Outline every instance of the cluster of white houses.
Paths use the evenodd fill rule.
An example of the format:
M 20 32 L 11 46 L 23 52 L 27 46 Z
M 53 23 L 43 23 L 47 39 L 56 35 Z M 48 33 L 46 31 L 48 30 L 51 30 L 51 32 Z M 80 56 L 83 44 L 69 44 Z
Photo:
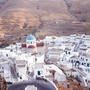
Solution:
M 80 83 L 82 81 L 85 86 L 89 86 L 90 82 L 90 51 L 89 53 L 90 49 L 90 36 L 88 35 L 70 35 L 72 36 L 67 36 L 57 37 L 53 36 L 55 37 L 47 37 L 45 38 L 46 44 L 48 47 L 48 49 L 46 55 L 46 62 L 48 63 L 52 63 L 58 65 L 61 69 L 63 65 L 64 68 L 63 69 L 65 72 L 67 76 L 71 76 L 71 75 L 76 78 L 79 79 Z
M 89 88 L 90 80 L 90 43 L 90 36 L 88 35 L 74 35 L 57 37 L 55 36 L 46 36 L 43 40 L 39 41 L 37 41 L 35 37 L 33 35 L 29 35 L 28 37 L 27 35 L 26 41 L 24 44 L 20 43 L 16 43 L 15 45 L 11 45 L 5 48 L 1 48 L 0 50 L 0 54 L 5 60 L 5 62 L 0 56 L 0 63 L 5 63 L 6 60 L 8 62 L 7 67 L 3 67 L 6 66 L 6 65 L 0 64 L 0 73 L 5 72 L 6 72 L 7 68 L 8 67 L 11 73 L 10 76 L 16 80 L 25 80 L 29 78 L 43 77 L 48 78 L 51 80 L 57 80 L 58 82 L 65 81 L 67 76 L 68 77 L 72 76 L 75 78 L 80 82 L 80 84 L 85 86 L 86 87 L 88 86 Z M 38 50 L 42 48 L 43 48 L 40 52 Z M 12 72 L 13 70 L 11 69 L 15 69 L 14 72 Z M 16 77 L 16 76 L 20 78 L 19 79 L 17 78 Z M 3 75 L 5 77 L 6 75 L 7 74 Z M 16 69 L 15 68 L 16 65 Z M 63 68 L 63 72 L 62 70 Z M 16 74 L 15 72 L 16 71 Z M 13 76 L 15 77 L 12 77 Z

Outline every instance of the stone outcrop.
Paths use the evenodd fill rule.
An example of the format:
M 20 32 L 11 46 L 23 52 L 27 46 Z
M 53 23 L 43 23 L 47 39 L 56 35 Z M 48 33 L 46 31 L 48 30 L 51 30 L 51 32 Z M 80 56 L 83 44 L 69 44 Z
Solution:
M 0 74 L 0 90 L 7 90 L 7 85 L 5 80 Z

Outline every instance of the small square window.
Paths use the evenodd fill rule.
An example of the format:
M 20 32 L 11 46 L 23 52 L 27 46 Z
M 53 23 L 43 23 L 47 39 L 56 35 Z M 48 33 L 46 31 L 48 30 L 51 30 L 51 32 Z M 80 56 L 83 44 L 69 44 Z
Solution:
M 88 59 L 85 60 L 88 61 Z

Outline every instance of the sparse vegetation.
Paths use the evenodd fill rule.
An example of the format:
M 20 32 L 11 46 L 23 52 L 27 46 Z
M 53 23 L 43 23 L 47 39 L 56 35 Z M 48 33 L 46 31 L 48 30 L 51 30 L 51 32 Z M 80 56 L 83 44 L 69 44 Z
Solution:
M 6 5 L 3 6 L 3 10 L 1 7 L 0 12 L 0 38 L 2 34 L 3 35 L 7 36 L 7 39 L 6 42 L 9 38 L 9 40 L 14 42 L 15 41 L 22 41 L 24 36 L 28 35 L 30 33 L 36 34 L 39 38 L 41 38 L 47 35 L 58 35 L 56 36 L 65 35 L 74 34 L 81 33 L 79 34 L 83 33 L 90 34 L 89 26 L 90 25 L 86 23 L 88 22 L 89 24 L 90 18 L 90 10 L 89 12 L 90 1 L 88 0 L 86 0 L 82 2 L 82 0 L 56 0 L 58 1 L 52 0 L 32 0 L 17 0 L 19 1 L 13 0 L 7 0 L 7 1 Z M 5 41 L 5 39 L 6 37 L 3 37 Z

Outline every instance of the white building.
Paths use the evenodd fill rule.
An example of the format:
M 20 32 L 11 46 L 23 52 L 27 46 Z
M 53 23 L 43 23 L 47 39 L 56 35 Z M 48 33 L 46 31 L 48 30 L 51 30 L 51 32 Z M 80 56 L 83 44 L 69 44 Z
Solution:
M 3 78 L 4 77 L 7 82 L 12 82 L 12 83 L 16 81 L 17 81 L 17 75 L 16 64 L 14 60 L 12 59 L 10 59 L 6 57 L 2 58 L 0 58 L 0 76 L 1 74 Z
M 28 35 L 26 38 L 26 43 L 27 47 L 32 47 L 30 48 L 36 47 L 36 38 L 32 35 Z
M 38 51 L 37 50 L 36 40 L 35 36 L 31 35 L 28 35 L 26 38 L 26 47 L 31 49 L 33 53 Z

